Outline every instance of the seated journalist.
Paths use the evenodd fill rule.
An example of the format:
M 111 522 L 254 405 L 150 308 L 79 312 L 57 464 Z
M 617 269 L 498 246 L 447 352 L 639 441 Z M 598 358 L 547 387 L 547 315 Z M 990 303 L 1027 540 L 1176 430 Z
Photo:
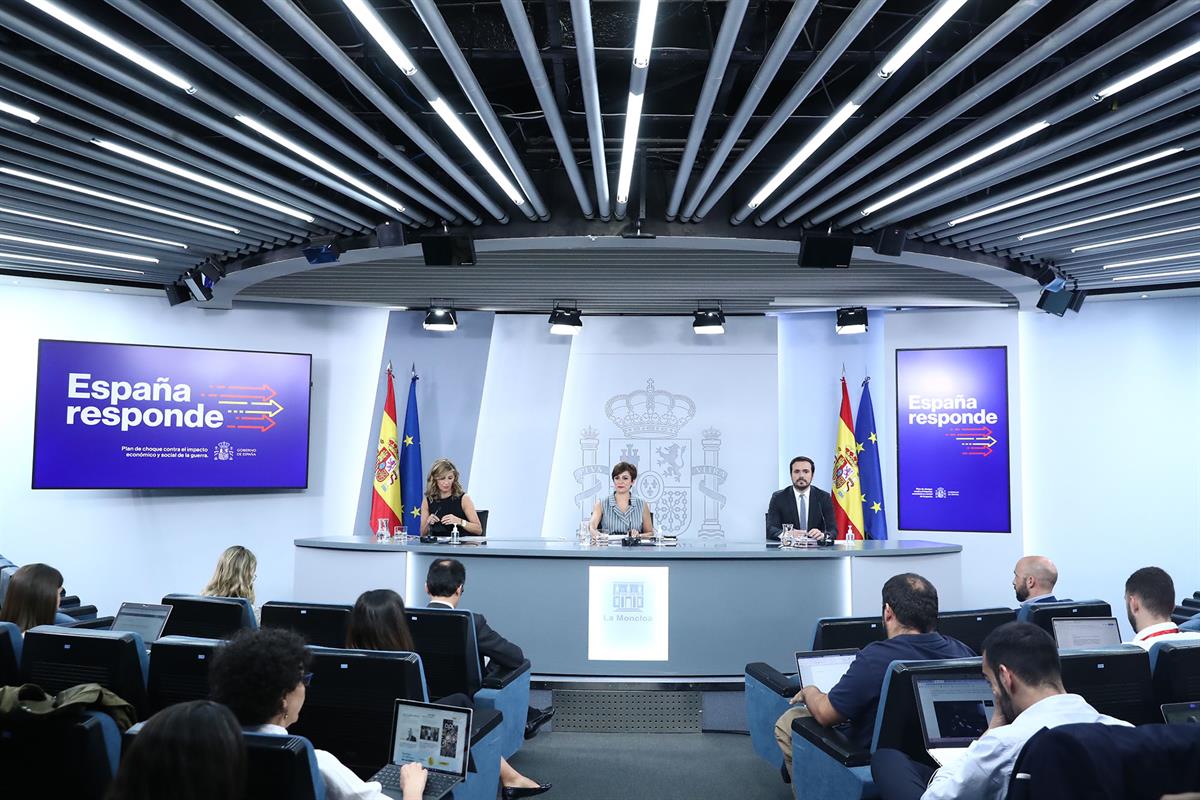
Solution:
M 773 493 L 770 499 L 766 519 L 766 537 L 768 541 L 779 541 L 784 524 L 791 524 L 795 536 L 805 536 L 812 540 L 835 539 L 837 533 L 832 498 L 830 494 L 812 485 L 816 462 L 806 456 L 798 456 L 790 461 L 789 468 L 792 485 Z
M 936 633 L 938 599 L 935 587 L 923 577 L 911 572 L 891 577 L 882 588 L 883 620 L 888 639 L 870 643 L 860 651 L 845 674 L 828 694 L 813 686 L 804 686 L 790 701 L 793 705 L 777 721 L 775 730 L 777 741 L 784 754 L 784 779 L 790 779 L 792 767 L 792 721 L 799 717 L 810 716 L 826 728 L 849 722 L 848 738 L 860 751 L 870 748 L 883 681 L 891 662 L 897 660 L 931 660 L 975 656 L 974 652 L 958 640 Z
M 650 505 L 642 499 L 633 496 L 632 491 L 638 472 L 636 465 L 623 461 L 617 463 L 612 469 L 611 473 L 614 489 L 614 493 L 595 503 L 590 520 L 589 526 L 593 535 L 603 532 L 610 534 L 624 534 L 641 538 L 653 536 L 653 523 Z

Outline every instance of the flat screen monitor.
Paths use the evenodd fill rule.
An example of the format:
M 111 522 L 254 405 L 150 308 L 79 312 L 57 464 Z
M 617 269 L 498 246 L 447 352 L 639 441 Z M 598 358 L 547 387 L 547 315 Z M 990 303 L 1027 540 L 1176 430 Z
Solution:
M 1179 702 L 1160 705 L 1164 720 L 1168 724 L 1200 724 L 1200 702 Z
M 855 659 L 859 651 L 855 649 L 843 649 L 834 651 L 796 652 L 795 654 L 801 686 L 815 686 L 823 692 L 827 693 L 839 682 Z
M 53 340 L 39 340 L 32 485 L 34 489 L 257 488 L 307 488 L 310 410 L 311 354 L 299 354 Z
M 1121 644 L 1121 638 L 1116 617 L 1089 617 L 1087 618 L 1054 618 L 1052 622 L 1054 634 L 1059 649 L 1104 647 Z
M 121 606 L 111 626 L 111 630 L 134 632 L 140 635 L 147 648 L 162 635 L 172 609 L 170 605 L 148 604 L 124 602 Z

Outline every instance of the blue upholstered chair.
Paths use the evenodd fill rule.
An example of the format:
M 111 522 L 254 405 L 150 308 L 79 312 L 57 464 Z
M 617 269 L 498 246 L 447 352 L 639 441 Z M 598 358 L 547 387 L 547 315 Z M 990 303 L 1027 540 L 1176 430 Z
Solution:
M 178 703 L 207 698 L 209 694 L 208 670 L 215 650 L 221 644 L 221 640 L 181 636 L 165 636 L 154 642 L 149 662 L 148 685 L 148 696 L 151 714 L 168 706 Z
M 1027 621 L 1040 627 L 1053 636 L 1052 619 L 1059 618 L 1111 617 L 1111 608 L 1108 603 L 1100 600 L 1089 600 L 1087 601 L 1064 601 L 1030 604 L 1022 607 L 1018 613 L 1018 621 Z
M 261 626 L 291 629 L 303 637 L 307 644 L 335 648 L 345 647 L 352 608 L 348 605 L 272 601 L 264 604 L 261 611 Z
M 774 730 L 776 721 L 789 706 L 789 699 L 800 689 L 798 675 L 785 675 L 764 662 L 753 662 L 745 666 L 745 696 L 748 726 L 753 750 L 778 770 L 782 766 L 783 756 L 775 739 Z
M 23 641 L 20 630 L 15 624 L 8 622 L 0 622 L 0 685 L 17 685 L 20 680 L 20 667 Z
M 1149 650 L 1149 657 L 1155 703 L 1162 704 L 1200 700 L 1200 640 L 1190 641 L 1173 641 L 1167 640 L 1154 643 Z
M 243 598 L 224 598 L 185 594 L 168 594 L 162 598 L 162 603 L 173 607 L 162 635 L 176 635 L 218 639 L 226 639 L 242 629 L 256 629 L 258 625 L 250 602 Z
M 0 796 L 16 798 L 59 796 L 82 800 L 102 800 L 118 768 L 121 734 L 112 718 L 100 711 L 86 711 L 77 717 L 0 718 L 0 763 L 3 767 L 3 777 L 0 781 Z
M 147 689 L 148 660 L 141 637 L 138 633 L 67 628 L 55 626 L 38 626 L 27 631 L 24 638 L 21 665 L 21 681 L 38 684 L 48 693 L 56 693 L 79 684 L 96 683 L 118 695 L 136 709 L 139 718 L 145 718 L 149 712 Z

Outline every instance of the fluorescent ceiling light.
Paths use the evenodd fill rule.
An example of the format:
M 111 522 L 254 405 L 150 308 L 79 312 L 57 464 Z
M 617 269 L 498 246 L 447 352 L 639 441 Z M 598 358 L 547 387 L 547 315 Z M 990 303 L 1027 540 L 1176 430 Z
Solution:
M 647 67 L 650 59 L 654 29 L 656 22 L 656 16 L 659 3 L 658 0 L 641 0 L 638 14 L 633 55 L 633 66 L 640 68 Z
M 1111 279 L 1114 281 L 1120 281 L 1135 280 L 1195 274 L 1200 273 L 1200 268 L 1195 269 L 1191 269 L 1154 273 L 1150 273 L 1118 276 Z
M 389 28 L 385 25 L 372 6 L 362 0 L 343 0 L 344 4 L 358 20 L 403 73 L 410 76 L 417 72 L 417 68 L 406 49 L 395 37 Z
M 101 30 L 86 20 L 76 15 L 50 0 L 25 0 L 30 4 L 161 78 L 190 94 L 195 93 L 196 89 L 188 79 L 125 42 Z
M 1188 252 L 1154 257 L 1116 262 L 1104 265 L 1102 269 L 1109 269 L 1127 267 L 1149 264 L 1194 259 L 1200 258 L 1200 252 Z
M 942 4 L 924 19 L 902 42 L 899 46 L 882 64 L 878 73 L 879 78 L 887 79 L 899 69 L 923 45 L 944 25 L 961 6 L 965 4 L 966 0 L 945 0 Z
M 820 126 L 791 158 L 777 171 L 775 175 L 762 186 L 749 202 L 749 208 L 756 208 L 799 168 L 804 161 L 814 152 L 848 119 L 862 106 L 847 102 L 838 109 Z
M 0 261 L 31 262 L 29 263 L 83 268 L 144 275 L 144 271 L 139 270 L 91 264 L 58 259 L 27 255 L 16 253 L 0 252 Z
M 5 214 L 44 221 L 129 238 L 136 239 L 141 241 L 184 249 L 188 249 L 188 244 L 138 234 L 79 222 L 0 206 L 0 214 Z
M 432 108 L 479 162 L 515 205 L 523 205 L 525 201 L 521 193 L 495 161 L 487 153 L 479 142 L 462 123 L 458 116 L 442 98 L 435 98 L 429 101 Z
M 1200 51 L 1200 38 L 1193 41 L 1133 72 L 1104 87 L 1092 95 L 1093 99 L 1098 101 L 1115 94 L 1195 54 Z
M 23 119 L 34 124 L 38 123 L 40 118 L 37 114 L 22 108 L 10 104 L 0 100 L 0 111 Z
M 309 214 L 261 195 L 213 178 L 196 171 L 162 160 L 147 153 L 129 148 L 122 145 L 93 137 L 92 143 L 102 148 L 186 179 L 198 184 L 302 220 L 311 224 L 315 222 L 315 218 Z
M 1071 248 L 1070 252 L 1074 253 L 1097 249 L 1103 249 L 1129 243 L 1200 230 L 1200 225 L 1189 226 L 1122 238 L 1086 245 L 1079 246 Z
M 278 131 L 247 115 L 237 114 L 234 119 L 300 156 L 329 173 L 399 212 L 405 212 L 405 206 L 398 200 L 370 186 L 316 153 Z
M 617 187 L 617 203 L 626 203 L 628 200 L 631 183 L 642 110 L 644 95 L 631 93 L 628 98 Z
M 1079 220 L 1029 232 L 1018 236 L 1019 241 L 1061 231 L 1142 212 L 1148 210 L 1191 200 L 1200 199 L 1200 191 L 1186 194 L 1149 203 L 1122 210 L 1086 218 Z
M 1027 194 L 951 220 L 947 224 L 951 226 L 993 214 L 1003 210 L 1029 202 L 1133 168 L 1184 151 L 1183 147 L 1174 147 L 1154 153 L 1086 175 Z
M 170 210 L 165 208 L 71 183 L 7 167 L 0 167 L 0 173 L 14 176 L 63 189 L 68 191 L 98 198 L 197 224 L 239 234 L 241 229 L 214 221 Z
M 957 172 L 1049 127 L 1051 123 L 1043 120 L 1026 127 L 945 167 L 918 181 L 868 206 L 861 211 L 862 216 L 867 216 Z
M 5 241 L 43 247 L 67 250 L 149 263 L 160 263 L 158 258 L 130 253 L 70 244 L 21 236 L 0 233 L 0 241 Z

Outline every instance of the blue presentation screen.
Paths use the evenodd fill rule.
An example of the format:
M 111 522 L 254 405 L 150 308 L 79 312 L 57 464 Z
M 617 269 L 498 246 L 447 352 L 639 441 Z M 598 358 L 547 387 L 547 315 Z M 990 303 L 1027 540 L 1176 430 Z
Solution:
M 51 340 L 39 340 L 32 488 L 307 488 L 311 355 Z
M 899 526 L 901 530 L 1011 532 L 1009 465 L 1009 433 L 1006 347 L 980 347 L 976 348 L 896 350 L 898 496 Z

